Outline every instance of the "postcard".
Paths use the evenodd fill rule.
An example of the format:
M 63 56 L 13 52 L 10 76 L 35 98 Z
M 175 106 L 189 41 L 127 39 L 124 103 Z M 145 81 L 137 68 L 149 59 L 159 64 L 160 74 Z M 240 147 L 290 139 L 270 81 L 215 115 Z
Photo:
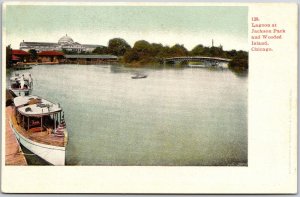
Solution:
M 165 3 L 51 2 L 3 2 L 2 36 L 2 174 L 1 188 L 4 193 L 182 193 L 190 194 L 211 193 L 297 193 L 297 72 L 298 36 L 297 4 L 287 3 Z

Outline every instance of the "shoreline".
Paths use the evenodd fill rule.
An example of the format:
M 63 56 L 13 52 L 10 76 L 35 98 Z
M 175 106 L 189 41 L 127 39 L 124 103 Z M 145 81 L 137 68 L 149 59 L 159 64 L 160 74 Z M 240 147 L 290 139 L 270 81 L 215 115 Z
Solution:
M 10 165 L 27 166 L 28 164 L 20 145 L 17 139 L 10 126 L 9 121 L 9 117 L 11 116 L 13 108 L 9 106 L 10 107 L 6 107 L 6 123 L 5 142 L 5 165 Z

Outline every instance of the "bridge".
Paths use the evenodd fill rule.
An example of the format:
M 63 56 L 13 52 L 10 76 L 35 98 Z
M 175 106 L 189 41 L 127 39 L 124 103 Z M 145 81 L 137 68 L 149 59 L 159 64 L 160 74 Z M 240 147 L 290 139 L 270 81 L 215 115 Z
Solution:
M 215 57 L 197 56 L 184 56 L 182 57 L 176 57 L 166 58 L 164 59 L 164 63 L 169 63 L 173 64 L 178 63 L 182 63 L 187 62 L 185 63 L 192 62 L 202 62 L 219 63 L 228 63 L 232 60 L 230 59 Z

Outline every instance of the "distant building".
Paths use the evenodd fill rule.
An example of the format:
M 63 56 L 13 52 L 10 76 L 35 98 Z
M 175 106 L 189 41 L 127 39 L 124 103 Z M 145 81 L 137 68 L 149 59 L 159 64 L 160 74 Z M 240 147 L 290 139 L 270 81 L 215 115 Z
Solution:
M 28 62 L 30 59 L 30 54 L 28 52 L 21 50 L 17 50 L 13 49 L 12 52 L 12 61 L 13 63 L 22 62 Z
M 101 45 L 81 44 L 77 42 L 74 42 L 72 38 L 66 35 L 65 35 L 58 40 L 58 43 L 40 42 L 26 42 L 23 40 L 24 41 L 20 43 L 20 49 L 22 50 L 29 51 L 30 49 L 34 49 L 38 52 L 45 51 L 64 51 L 81 53 L 82 52 L 91 52 L 98 47 L 104 47 Z
M 65 63 L 76 64 L 98 64 L 107 63 L 116 62 L 118 61 L 118 57 L 113 55 L 83 55 L 77 54 L 79 55 L 65 55 Z
M 43 51 L 38 53 L 38 62 L 43 63 L 61 63 L 63 61 L 64 57 L 64 53 L 56 51 Z

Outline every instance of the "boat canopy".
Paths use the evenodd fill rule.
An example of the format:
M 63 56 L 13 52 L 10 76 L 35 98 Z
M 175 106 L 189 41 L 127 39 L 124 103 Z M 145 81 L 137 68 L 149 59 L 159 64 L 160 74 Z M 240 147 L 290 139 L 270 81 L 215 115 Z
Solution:
M 25 80 L 29 80 L 32 79 L 31 74 L 32 73 L 16 73 L 15 76 L 11 77 L 10 80 L 13 81 L 20 81 L 23 76 L 24 81 Z
M 36 96 L 22 96 L 14 98 L 14 103 L 18 110 L 22 115 L 29 116 L 42 116 L 51 114 L 56 113 L 62 111 L 62 109 L 59 104 L 55 104 L 49 101 Z
M 38 98 L 40 97 L 31 95 L 29 96 L 23 96 L 15 97 L 14 100 L 14 104 L 17 108 L 18 107 L 28 104 L 29 101 L 33 99 L 40 99 Z

